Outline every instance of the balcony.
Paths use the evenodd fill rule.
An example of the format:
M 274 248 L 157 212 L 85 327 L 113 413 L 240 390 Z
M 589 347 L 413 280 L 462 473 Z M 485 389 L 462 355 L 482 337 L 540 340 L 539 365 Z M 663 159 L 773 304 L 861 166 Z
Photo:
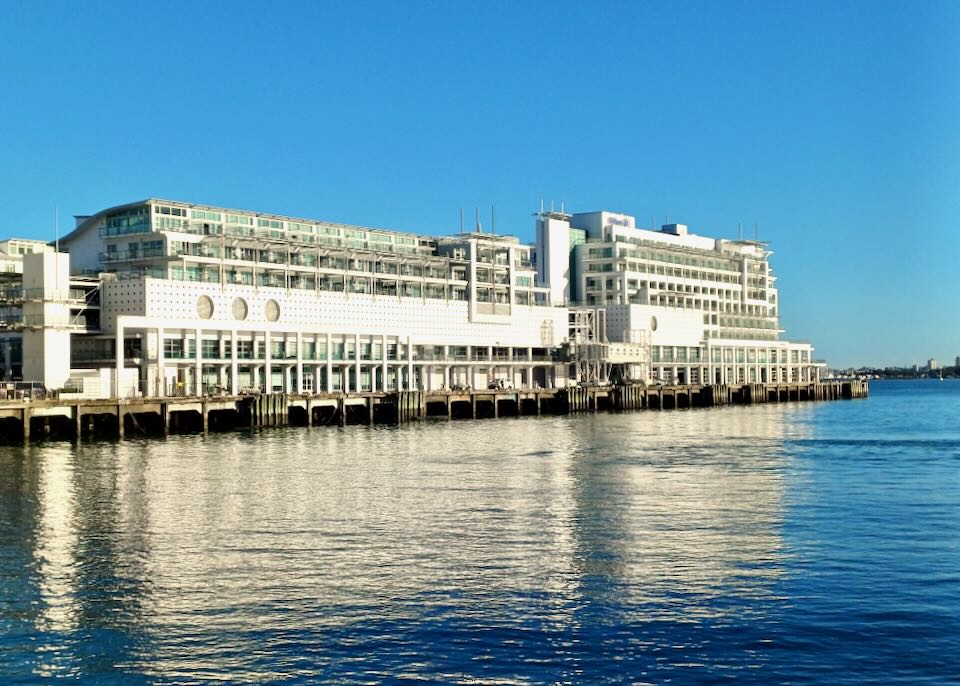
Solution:
M 62 328 L 83 330 L 87 328 L 87 321 L 85 316 L 81 315 L 54 316 L 34 315 L 24 315 L 21 320 L 24 328 Z
M 128 251 L 111 251 L 109 252 L 103 252 L 99 253 L 99 261 L 105 264 L 126 261 L 140 258 L 139 253 L 134 253 L 132 254 Z
M 98 233 L 100 238 L 104 238 L 142 233 L 148 233 L 153 230 L 149 221 L 144 221 L 124 226 L 107 226 L 100 229 Z
M 82 304 L 86 303 L 87 292 L 82 289 L 74 288 L 62 288 L 58 289 L 44 288 L 32 288 L 21 291 L 21 301 L 46 302 L 71 303 Z

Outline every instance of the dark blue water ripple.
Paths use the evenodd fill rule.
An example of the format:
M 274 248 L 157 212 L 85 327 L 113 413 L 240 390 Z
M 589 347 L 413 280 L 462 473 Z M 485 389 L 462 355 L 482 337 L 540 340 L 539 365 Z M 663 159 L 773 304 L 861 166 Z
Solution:
M 960 684 L 960 383 L 875 383 L 867 401 L 788 404 L 692 411 L 428 424 L 402 428 L 297 429 L 73 446 L 61 443 L 0 448 L 0 683 L 41 684 L 59 680 L 100 684 L 322 683 Z

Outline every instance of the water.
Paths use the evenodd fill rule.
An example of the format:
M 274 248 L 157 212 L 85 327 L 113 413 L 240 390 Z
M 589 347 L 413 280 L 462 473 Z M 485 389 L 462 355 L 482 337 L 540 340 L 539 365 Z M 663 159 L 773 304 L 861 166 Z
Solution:
M 533 683 L 960 684 L 960 382 L 874 382 L 868 400 L 569 417 L 426 423 L 402 428 L 295 429 L 111 443 L 52 443 L 0 448 L 0 683 L 47 683 L 57 678 L 98 684 L 307 683 Z

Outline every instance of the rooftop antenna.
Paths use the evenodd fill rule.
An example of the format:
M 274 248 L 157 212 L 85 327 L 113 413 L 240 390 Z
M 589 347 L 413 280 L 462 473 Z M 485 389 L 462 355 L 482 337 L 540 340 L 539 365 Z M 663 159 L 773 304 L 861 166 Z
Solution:
M 565 206 L 564 201 L 561 201 L 561 214 L 565 214 Z
M 55 278 L 55 289 L 59 290 L 59 207 L 55 205 L 55 266 L 54 270 Z
M 759 241 L 759 226 L 758 222 L 755 222 L 755 239 L 758 243 Z
M 544 212 L 544 202 L 542 198 L 540 200 L 540 214 L 542 215 Z
M 491 234 L 495 234 L 495 206 L 491 204 Z
M 555 201 L 551 200 L 551 213 L 555 212 L 554 211 L 554 202 Z
M 479 212 L 479 208 L 475 208 L 476 216 L 475 220 L 476 224 L 475 228 L 477 233 L 482 233 L 482 226 Z
M 743 237 L 742 222 L 738 223 L 739 240 L 742 241 Z
M 464 211 L 462 207 L 460 209 L 460 234 L 462 235 L 464 231 Z

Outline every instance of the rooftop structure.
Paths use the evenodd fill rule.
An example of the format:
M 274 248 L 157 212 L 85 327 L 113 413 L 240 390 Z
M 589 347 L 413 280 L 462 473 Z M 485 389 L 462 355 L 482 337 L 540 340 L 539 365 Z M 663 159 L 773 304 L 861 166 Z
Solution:
M 0 241 L 0 282 L 3 282 L 3 274 L 23 274 L 23 255 L 39 252 L 52 252 L 54 248 L 45 241 L 30 239 L 11 238 Z

